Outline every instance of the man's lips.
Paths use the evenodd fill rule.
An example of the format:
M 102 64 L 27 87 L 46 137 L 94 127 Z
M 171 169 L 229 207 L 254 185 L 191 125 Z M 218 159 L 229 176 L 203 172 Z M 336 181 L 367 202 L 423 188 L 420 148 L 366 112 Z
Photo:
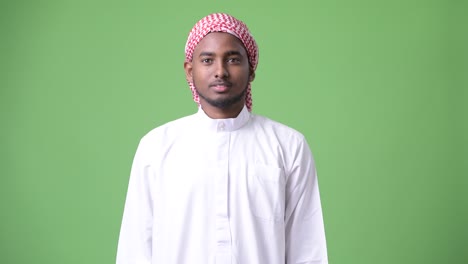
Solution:
M 233 85 L 227 82 L 220 82 L 218 83 L 214 83 L 210 85 L 210 88 L 217 92 L 225 92 Z

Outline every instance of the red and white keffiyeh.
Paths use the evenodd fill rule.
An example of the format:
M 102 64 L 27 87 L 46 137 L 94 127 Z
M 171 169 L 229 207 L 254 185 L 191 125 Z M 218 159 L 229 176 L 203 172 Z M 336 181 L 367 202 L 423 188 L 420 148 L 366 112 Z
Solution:
M 258 63 L 258 47 L 253 37 L 244 23 L 230 15 L 223 13 L 214 13 L 216 14 L 211 14 L 203 18 L 197 22 L 190 32 L 188 38 L 185 48 L 185 62 L 191 62 L 194 50 L 198 43 L 208 34 L 212 32 L 224 32 L 229 33 L 237 37 L 243 44 L 247 52 L 250 66 L 254 72 Z M 249 112 L 252 108 L 251 85 L 249 81 L 247 88 L 245 102 Z M 194 85 L 192 82 L 188 81 L 188 83 L 192 92 L 194 101 L 198 104 L 200 104 L 199 97 Z

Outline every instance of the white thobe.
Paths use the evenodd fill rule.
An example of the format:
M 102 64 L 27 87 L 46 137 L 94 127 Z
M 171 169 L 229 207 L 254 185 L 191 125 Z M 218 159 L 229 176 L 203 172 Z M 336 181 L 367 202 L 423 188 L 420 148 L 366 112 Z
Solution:
M 116 264 L 316 264 L 328 263 L 322 213 L 315 167 L 311 152 L 303 135 L 293 129 L 264 117 L 252 114 L 245 107 L 235 119 L 211 119 L 201 109 L 195 114 L 168 123 L 153 130 L 143 137 L 138 147 L 132 167 L 119 240 Z

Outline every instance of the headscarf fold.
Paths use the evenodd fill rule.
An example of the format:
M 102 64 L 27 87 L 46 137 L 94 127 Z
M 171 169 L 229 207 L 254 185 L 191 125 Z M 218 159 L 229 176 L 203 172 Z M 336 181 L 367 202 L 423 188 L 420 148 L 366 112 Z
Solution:
M 246 24 L 230 15 L 223 13 L 215 13 L 207 16 L 198 21 L 192 29 L 189 34 L 185 48 L 185 62 L 191 62 L 193 57 L 193 53 L 198 43 L 208 34 L 212 32 L 223 32 L 231 34 L 238 38 L 243 44 L 247 52 L 249 64 L 253 72 L 255 71 L 258 63 L 258 47 L 253 37 L 247 28 Z M 249 81 L 247 88 L 245 100 L 246 106 L 250 112 L 252 108 L 251 83 Z M 199 96 L 193 83 L 187 80 L 193 95 L 194 101 L 200 105 Z

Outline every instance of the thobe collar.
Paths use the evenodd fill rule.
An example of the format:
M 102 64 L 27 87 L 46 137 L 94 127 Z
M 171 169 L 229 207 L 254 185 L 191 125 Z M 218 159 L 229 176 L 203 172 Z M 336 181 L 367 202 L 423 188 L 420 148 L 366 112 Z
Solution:
M 206 115 L 204 111 L 200 106 L 198 110 L 197 115 L 201 123 L 202 127 L 210 131 L 215 132 L 231 132 L 239 129 L 245 125 L 249 121 L 250 113 L 245 105 L 241 111 L 236 118 L 218 119 L 213 119 Z

